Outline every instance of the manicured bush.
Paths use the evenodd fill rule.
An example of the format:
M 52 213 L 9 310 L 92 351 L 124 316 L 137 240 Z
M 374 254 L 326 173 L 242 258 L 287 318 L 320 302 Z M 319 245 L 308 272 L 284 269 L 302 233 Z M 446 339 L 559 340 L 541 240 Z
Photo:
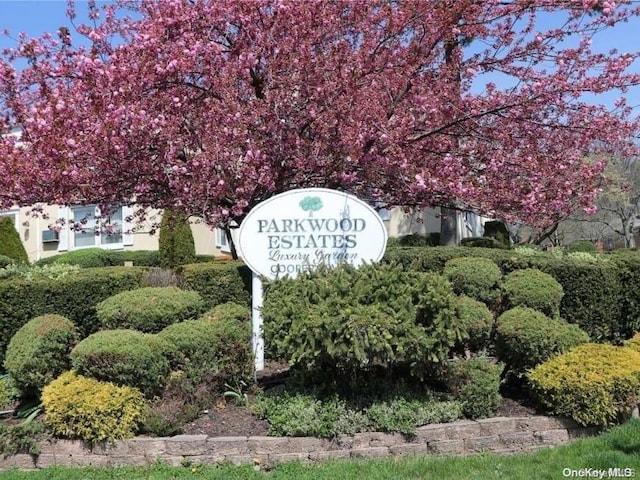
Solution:
M 461 239 L 460 246 L 467 247 L 493 248 L 503 249 L 507 249 L 510 247 L 505 244 L 494 238 L 488 237 L 468 237 Z
M 495 344 L 496 352 L 500 360 L 505 363 L 507 369 L 516 374 L 521 374 L 541 363 L 574 347 L 589 341 L 588 334 L 575 325 L 569 324 L 561 319 L 550 319 L 540 312 L 526 307 L 516 307 L 502 314 L 497 320 Z
M 567 249 L 568 252 L 585 252 L 594 253 L 597 251 L 596 247 L 593 242 L 589 241 L 577 241 L 568 246 Z
M 103 328 L 110 329 L 132 329 L 148 333 L 156 333 L 171 324 L 195 318 L 203 312 L 203 303 L 199 294 L 194 291 L 182 290 L 176 287 L 146 287 L 119 293 L 103 301 L 96 306 L 97 316 Z
M 463 338 L 458 344 L 462 349 L 477 352 L 488 347 L 494 323 L 494 318 L 492 313 L 484 303 L 466 296 L 460 296 L 456 301 L 456 316 Z
M 450 285 L 444 278 L 435 274 L 412 275 L 405 272 L 399 266 L 383 265 L 364 265 L 359 270 L 349 265 L 341 265 L 333 269 L 322 269 L 302 275 L 295 279 L 282 279 L 266 285 L 263 309 L 265 340 L 271 354 L 303 369 L 330 372 L 337 370 L 353 374 L 351 380 L 355 379 L 357 372 L 374 363 L 387 367 L 405 362 L 413 365 L 413 374 L 422 375 L 426 365 L 446 358 L 452 346 L 461 336 L 455 324 L 455 298 Z
M 193 320 L 176 323 L 167 327 L 159 333 L 158 337 L 170 345 L 168 355 L 173 370 L 183 370 L 191 380 L 197 383 L 207 374 L 215 378 L 221 386 L 234 379 L 240 379 L 248 377 L 252 370 L 251 333 L 248 322 L 243 324 L 231 318 L 214 321 Z
M 166 358 L 169 347 L 165 342 L 153 335 L 143 333 L 133 330 L 105 330 L 93 334 L 78 343 L 71 353 L 72 366 L 78 373 L 103 381 L 112 382 L 118 385 L 126 385 L 138 388 L 146 395 L 150 397 L 160 392 L 164 385 L 169 368 L 169 364 Z
M 640 353 L 631 349 L 603 344 L 585 344 L 577 347 L 538 366 L 527 375 L 533 393 L 538 402 L 552 413 L 558 415 L 569 416 L 582 425 L 608 425 L 616 422 L 628 415 L 632 407 L 637 404 L 640 390 Z
M 120 251 L 108 250 L 97 248 L 87 248 L 85 249 L 75 250 L 58 255 L 53 256 L 42 259 L 36 262 L 36 265 L 63 264 L 68 264 L 77 265 L 83 268 L 91 268 L 109 266 L 123 266 L 126 261 L 133 262 L 134 266 L 144 266 L 155 267 L 159 266 L 159 255 L 157 251 Z
M 170 210 L 165 209 L 160 226 L 159 243 L 159 257 L 161 266 L 167 268 L 174 268 L 180 265 L 192 263 L 195 261 L 195 246 L 191 227 L 188 218 L 183 214 Z
M 63 374 L 44 388 L 42 396 L 42 403 L 46 413 L 46 423 L 53 434 L 62 437 L 80 439 L 91 444 L 95 444 L 105 441 L 110 442 L 133 437 L 137 432 L 142 421 L 146 408 L 144 399 L 139 390 L 131 387 L 124 387 L 84 377 L 70 371 Z
M 29 261 L 28 256 L 20 238 L 19 234 L 14 225 L 12 218 L 3 215 L 0 219 L 0 255 L 8 257 L 19 263 L 28 263 Z
M 199 319 L 204 321 L 215 322 L 225 320 L 235 320 L 242 323 L 249 323 L 251 320 L 252 312 L 249 307 L 232 302 L 228 302 L 216 306 L 204 313 Z
M 37 394 L 44 386 L 70 367 L 69 354 L 77 340 L 74 324 L 64 316 L 50 314 L 34 318 L 21 327 L 11 339 L 7 348 L 4 367 L 14 380 L 15 385 L 27 396 Z
M 94 307 L 103 300 L 119 292 L 139 287 L 144 270 L 138 268 L 108 267 L 97 269 L 87 269 L 55 280 L 36 278 L 30 280 L 25 278 L 0 280 L 0 361 L 4 361 L 4 357 L 7 343 L 19 328 L 34 317 L 50 313 L 60 314 L 68 318 L 75 324 L 81 338 L 97 330 L 99 325 Z
M 484 358 L 477 357 L 469 359 L 459 359 L 447 362 L 445 378 L 448 390 L 454 398 L 462 403 L 462 409 L 465 416 L 471 419 L 485 418 L 493 415 L 501 402 L 502 398 L 499 392 L 500 384 L 500 376 L 504 366 Z
M 528 307 L 539 311 L 550 317 L 554 318 L 559 317 L 560 311 L 560 304 L 564 294 L 562 286 L 550 275 L 536 269 L 515 270 L 505 277 L 503 284 L 504 297 L 509 308 L 518 307 Z
M 497 265 L 489 259 L 477 257 L 462 257 L 449 260 L 445 265 L 444 270 L 444 275 L 452 284 L 455 292 L 459 295 L 466 295 L 491 306 L 500 298 L 500 284 L 502 277 L 502 273 Z
M 207 309 L 223 303 L 234 302 L 243 305 L 249 305 L 251 296 L 251 271 L 241 261 L 221 261 L 186 265 L 180 267 L 180 273 L 184 281 L 184 288 L 197 291 L 201 295 Z

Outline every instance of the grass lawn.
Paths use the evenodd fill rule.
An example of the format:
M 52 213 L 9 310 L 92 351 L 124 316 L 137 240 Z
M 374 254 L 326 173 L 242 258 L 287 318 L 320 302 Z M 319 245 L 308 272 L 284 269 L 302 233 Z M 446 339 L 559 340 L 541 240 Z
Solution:
M 525 455 L 501 456 L 490 454 L 468 457 L 410 457 L 379 460 L 345 461 L 334 461 L 311 465 L 293 463 L 280 465 L 267 473 L 256 471 L 251 466 L 239 467 L 230 466 L 210 467 L 199 466 L 175 468 L 160 464 L 149 468 L 54 468 L 26 472 L 14 470 L 1 472 L 0 477 L 4 480 L 26 480 L 151 479 L 216 479 L 331 480 L 392 479 L 396 480 L 439 479 L 454 480 L 458 479 L 481 480 L 486 479 L 533 480 L 572 478 L 613 478 L 608 469 L 619 467 L 618 478 L 628 473 L 627 479 L 640 474 L 640 421 L 635 420 L 621 427 L 617 427 L 598 437 L 576 441 L 570 444 Z M 583 473 L 593 473 L 593 469 L 604 469 L 603 477 L 591 477 Z M 573 472 L 581 469 L 592 469 L 591 472 Z

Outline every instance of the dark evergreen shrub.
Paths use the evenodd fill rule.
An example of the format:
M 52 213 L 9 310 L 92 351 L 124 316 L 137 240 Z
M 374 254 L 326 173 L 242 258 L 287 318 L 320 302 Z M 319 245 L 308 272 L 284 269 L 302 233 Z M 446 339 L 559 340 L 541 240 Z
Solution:
M 72 366 L 78 373 L 95 379 L 138 388 L 148 397 L 152 397 L 162 391 L 170 367 L 166 357 L 169 347 L 164 341 L 153 335 L 143 333 L 133 330 L 121 330 L 104 330 L 93 334 L 78 343 L 71 353 Z
M 7 216 L 0 216 L 0 255 L 8 257 L 19 263 L 29 263 L 29 259 L 19 234 L 11 218 Z
M 132 329 L 148 333 L 156 333 L 171 324 L 195 318 L 203 312 L 204 305 L 198 292 L 183 290 L 176 287 L 145 287 L 129 291 L 119 293 L 103 301 L 96 306 L 97 316 L 103 328 L 110 329 Z
M 445 375 L 448 391 L 453 395 L 454 399 L 461 401 L 464 415 L 470 419 L 476 419 L 489 417 L 495 414 L 496 409 L 500 405 L 502 398 L 499 391 L 501 381 L 500 376 L 504 366 L 493 362 L 486 358 L 476 357 L 469 359 L 457 359 L 448 362 L 445 369 Z
M 50 314 L 34 318 L 21 327 L 11 339 L 7 348 L 4 367 L 14 380 L 15 385 L 27 396 L 35 395 L 48 383 L 52 381 L 64 371 L 68 370 L 70 365 L 69 353 L 75 344 L 77 339 L 74 324 L 68 319 L 59 315 Z
M 464 238 L 460 241 L 460 245 L 466 247 L 496 248 L 501 249 L 505 249 L 510 247 L 503 243 L 493 238 L 489 237 L 467 237 L 469 238 Z
M 495 341 L 496 353 L 501 361 L 505 363 L 506 368 L 517 375 L 519 375 L 557 355 L 567 351 L 575 346 L 589 342 L 588 334 L 575 325 L 569 324 L 561 319 L 550 319 L 540 312 L 526 307 L 517 307 L 503 313 L 496 321 L 496 337 Z
M 192 231 L 188 219 L 185 215 L 169 210 L 165 210 L 162 219 L 160 227 L 159 244 L 159 258 L 161 266 L 167 268 L 174 268 L 181 265 L 195 262 L 195 246 Z
M 483 237 L 489 237 L 494 239 L 506 247 L 510 247 L 511 244 L 509 232 L 504 222 L 498 221 L 487 221 L 484 225 L 484 230 Z

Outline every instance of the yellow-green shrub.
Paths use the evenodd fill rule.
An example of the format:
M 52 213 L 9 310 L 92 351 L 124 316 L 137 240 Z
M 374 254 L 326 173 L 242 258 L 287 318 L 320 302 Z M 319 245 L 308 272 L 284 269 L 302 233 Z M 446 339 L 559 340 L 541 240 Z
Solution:
M 46 413 L 46 422 L 54 435 L 69 438 L 78 438 L 92 444 L 104 441 L 113 442 L 117 440 L 133 437 L 137 431 L 146 409 L 144 398 L 140 391 L 131 387 L 122 387 L 106 382 L 102 382 L 81 376 L 72 371 L 64 373 L 44 388 L 41 399 Z
M 637 404 L 640 397 L 640 353 L 629 348 L 600 344 L 585 344 L 575 348 L 540 365 L 527 374 L 533 394 L 540 404 L 555 414 L 569 416 L 579 423 L 585 425 L 607 425 L 613 423 Z
M 625 346 L 634 350 L 640 352 L 640 333 L 636 333 L 634 336 L 625 343 Z

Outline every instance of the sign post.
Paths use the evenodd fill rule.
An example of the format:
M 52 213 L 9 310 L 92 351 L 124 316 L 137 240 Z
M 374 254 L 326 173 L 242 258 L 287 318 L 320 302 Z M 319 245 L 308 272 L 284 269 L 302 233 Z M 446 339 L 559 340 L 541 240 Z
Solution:
M 242 259 L 252 271 L 252 340 L 256 371 L 264 370 L 264 346 L 261 311 L 263 298 L 262 277 L 272 280 L 284 277 L 294 278 L 300 273 L 312 271 L 320 265 L 334 267 L 342 263 L 348 263 L 357 266 L 367 262 L 378 262 L 384 254 L 387 240 L 387 231 L 382 219 L 370 205 L 354 196 L 343 192 L 322 188 L 307 188 L 288 191 L 270 198 L 254 207 L 245 218 L 238 231 L 238 250 Z

